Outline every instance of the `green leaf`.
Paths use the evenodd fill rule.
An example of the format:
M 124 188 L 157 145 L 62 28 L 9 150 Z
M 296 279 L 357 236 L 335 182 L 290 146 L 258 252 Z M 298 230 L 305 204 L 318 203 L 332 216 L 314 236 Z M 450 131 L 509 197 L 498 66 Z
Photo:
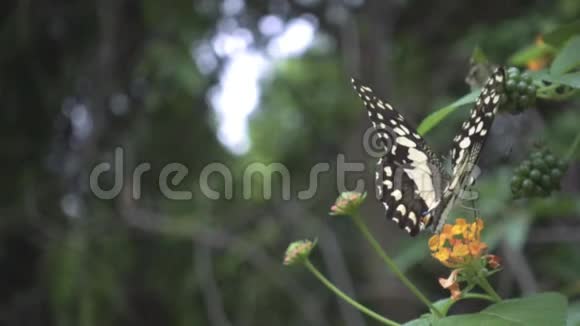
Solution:
M 544 42 L 556 47 L 561 47 L 568 39 L 574 35 L 580 34 L 580 20 L 568 24 L 560 26 L 550 32 L 545 34 L 543 37 Z
M 568 310 L 567 322 L 566 326 L 580 326 L 580 302 L 576 302 L 572 304 L 571 304 Z
M 478 45 L 477 47 L 475 47 L 472 53 L 471 58 L 472 62 L 476 64 L 485 64 L 489 61 L 487 57 L 483 51 Z
M 580 64 L 580 35 L 573 37 L 568 41 L 564 47 L 558 54 L 554 60 L 551 66 L 550 71 L 551 75 L 561 75 L 566 73 L 579 66 Z
M 418 129 L 419 134 L 423 135 L 425 134 L 434 127 L 448 115 L 453 112 L 456 108 L 470 103 L 474 103 L 481 90 L 474 90 L 474 91 L 464 96 L 458 100 L 449 105 L 438 110 L 432 113 L 423 120 L 419 126 Z
M 566 85 L 575 88 L 580 89 L 580 72 L 574 72 L 561 75 L 551 75 L 548 71 L 544 70 L 539 70 L 541 71 L 531 72 L 530 74 L 534 80 L 539 80 L 537 81 L 543 80 L 548 81 L 553 83 Z
M 517 65 L 522 66 L 532 60 L 536 59 L 541 58 L 547 55 L 554 54 L 556 51 L 550 45 L 542 44 L 538 45 L 534 44 L 522 49 L 515 53 L 510 57 L 509 62 L 513 65 Z
M 483 325 L 506 326 L 527 326 L 566 325 L 566 319 L 567 299 L 559 293 L 543 293 L 519 299 L 514 299 L 506 300 L 490 306 L 477 313 L 451 316 L 433 322 L 435 326 L 478 326 Z
M 425 315 L 420 318 L 409 321 L 403 324 L 403 326 L 431 326 L 432 324 L 432 319 L 430 315 Z

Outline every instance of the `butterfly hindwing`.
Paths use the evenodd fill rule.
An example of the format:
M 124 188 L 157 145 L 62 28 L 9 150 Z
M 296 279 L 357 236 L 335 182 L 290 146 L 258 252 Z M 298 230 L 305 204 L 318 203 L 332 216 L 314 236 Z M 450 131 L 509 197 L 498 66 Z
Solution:
M 359 96 L 363 101 L 372 124 L 377 132 L 381 144 L 385 152 L 384 156 L 379 160 L 376 174 L 377 186 L 377 192 L 386 210 L 386 215 L 413 236 L 426 227 L 432 222 L 430 212 L 438 205 L 442 187 L 441 166 L 439 158 L 432 152 L 423 139 L 392 106 L 384 102 L 376 96 L 370 87 L 361 84 L 353 78 L 352 83 Z

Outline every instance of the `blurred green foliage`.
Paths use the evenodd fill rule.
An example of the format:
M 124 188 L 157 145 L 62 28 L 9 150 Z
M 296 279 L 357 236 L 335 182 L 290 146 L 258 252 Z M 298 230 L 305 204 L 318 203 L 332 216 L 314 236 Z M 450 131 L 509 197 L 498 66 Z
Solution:
M 304 272 L 284 270 L 280 262 L 286 244 L 298 236 L 319 235 L 320 261 L 338 285 L 397 320 L 408 320 L 422 312 L 423 307 L 381 272 L 365 244 L 354 238 L 350 224 L 324 217 L 337 193 L 335 167 L 338 152 L 370 167 L 356 176 L 370 180 L 375 159 L 362 154 L 360 137 L 367 118 L 348 84 L 351 75 L 360 76 L 391 96 L 393 103 L 415 124 L 440 107 L 449 116 L 434 129 L 433 115 L 421 128 L 435 148 L 445 150 L 467 110 L 454 108 L 473 101 L 471 96 L 455 102 L 470 90 L 464 82 L 472 50 L 478 45 L 493 63 L 508 63 L 511 55 L 531 45 L 540 33 L 549 46 L 563 50 L 555 68 L 537 72 L 534 78 L 578 87 L 577 40 L 564 41 L 577 32 L 580 5 L 575 0 L 506 3 L 501 1 L 447 2 L 435 5 L 416 1 L 346 1 L 335 4 L 319 1 L 240 1 L 241 9 L 231 15 L 224 8 L 238 1 L 175 1 L 170 4 L 153 1 L 8 1 L 3 4 L 0 26 L 3 48 L 0 55 L 2 197 L 0 227 L 0 325 L 364 325 L 364 318 L 339 303 Z M 510 259 L 506 245 L 527 258 L 528 266 L 508 268 L 500 290 L 512 297 L 531 289 L 518 278 L 522 268 L 534 275 L 532 290 L 559 290 L 570 299 L 570 319 L 578 316 L 580 253 L 577 249 L 578 231 L 578 150 L 574 153 L 560 192 L 550 199 L 510 200 L 510 173 L 538 137 L 544 139 L 553 152 L 564 156 L 577 132 L 580 119 L 577 97 L 569 96 L 560 102 L 538 101 L 538 108 L 526 111 L 541 127 L 520 133 L 500 133 L 503 143 L 513 143 L 513 156 L 488 155 L 477 187 L 480 197 L 477 206 L 488 224 L 486 236 L 492 247 Z M 260 102 L 249 121 L 250 150 L 242 156 L 233 154 L 216 137 L 218 122 L 210 98 L 230 58 L 215 53 L 215 36 L 232 25 L 247 29 L 253 37 L 252 47 L 263 53 L 272 37 L 260 32 L 260 20 L 267 15 L 277 15 L 284 23 L 296 17 L 316 18 L 317 35 L 332 40 L 326 50 L 313 49 L 299 56 L 273 60 L 273 69 L 260 80 Z M 397 255 L 399 264 L 436 297 L 446 296 L 435 284 L 442 271 L 429 258 L 425 238 L 403 239 L 372 199 L 365 204 L 374 234 Z M 281 162 L 291 171 L 293 196 L 290 201 L 280 199 L 280 178 L 273 177 L 273 199 L 262 200 L 258 191 L 248 200 L 243 199 L 240 181 L 245 167 L 254 162 Z M 99 200 L 88 190 L 88 173 L 98 162 L 110 162 L 116 146 L 125 148 L 125 186 L 114 200 Z M 201 171 L 212 161 L 230 166 L 234 177 L 234 198 L 207 199 L 199 185 Z M 159 174 L 165 163 L 178 162 L 189 168 L 185 180 L 172 189 L 193 191 L 192 201 L 168 200 L 159 190 Z M 331 171 L 320 178 L 319 193 L 311 200 L 299 201 L 294 194 L 308 186 L 312 164 L 330 161 Z M 148 161 L 152 168 L 142 177 L 142 198 L 130 199 L 133 167 Z M 78 130 L 71 117 L 72 112 L 86 114 L 92 123 Z M 198 48 L 209 47 L 213 64 L 198 62 Z M 209 185 L 217 191 L 225 182 L 216 174 Z M 100 181 L 105 188 L 113 185 L 113 176 L 104 174 Z M 455 216 L 472 214 L 471 210 L 458 208 Z M 548 33 L 564 23 L 571 23 L 559 32 Z M 523 66 L 525 57 L 511 62 Z

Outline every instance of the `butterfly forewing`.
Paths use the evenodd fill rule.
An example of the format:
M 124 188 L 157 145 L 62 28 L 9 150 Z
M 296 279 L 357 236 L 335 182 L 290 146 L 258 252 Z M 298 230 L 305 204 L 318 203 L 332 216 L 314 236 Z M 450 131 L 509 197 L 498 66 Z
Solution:
M 492 124 L 500 104 L 504 95 L 505 74 L 504 69 L 499 67 L 487 81 L 483 88 L 481 93 L 477 100 L 475 105 L 470 112 L 469 118 L 463 123 L 459 132 L 454 138 L 450 155 L 452 163 L 452 169 L 451 178 L 448 185 L 444 191 L 444 197 L 446 201 L 446 206 L 452 206 L 456 196 L 467 186 L 472 182 L 471 177 L 471 173 L 475 166 L 489 133 Z M 444 223 L 446 214 L 442 214 L 442 218 L 438 219 L 435 230 L 439 231 Z
M 376 131 L 385 152 L 384 156 L 379 160 L 376 176 L 377 184 L 377 192 L 386 210 L 386 215 L 413 236 L 426 227 L 432 222 L 430 213 L 440 202 L 442 185 L 441 164 L 437 156 L 432 152 L 423 139 L 392 106 L 384 102 L 376 96 L 371 88 L 361 84 L 353 78 L 352 83 L 359 96 L 363 101 L 372 124 Z

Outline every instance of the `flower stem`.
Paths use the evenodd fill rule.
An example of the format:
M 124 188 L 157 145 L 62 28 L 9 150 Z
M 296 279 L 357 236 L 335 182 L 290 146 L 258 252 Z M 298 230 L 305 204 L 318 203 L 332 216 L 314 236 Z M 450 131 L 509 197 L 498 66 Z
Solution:
M 430 310 L 439 317 L 443 317 L 442 313 L 436 308 L 433 305 L 417 288 L 399 269 L 394 262 L 386 253 L 378 242 L 372 235 L 358 214 L 352 217 L 355 223 L 359 230 L 377 253 L 382 259 L 390 270 L 403 282 L 416 297 L 429 307 Z
M 326 286 L 339 297 L 341 298 L 363 313 L 372 318 L 386 325 L 393 326 L 400 326 L 400 324 L 384 317 L 364 306 L 353 299 L 339 289 L 326 278 L 322 274 L 308 259 L 305 262 L 305 266 Z
M 573 155 L 580 144 L 580 131 L 576 136 L 571 146 L 570 146 L 566 155 L 565 158 L 566 161 L 570 161 Z
M 477 283 L 493 300 L 495 302 L 499 302 L 502 300 L 501 298 L 495 291 L 491 285 L 485 277 L 479 277 Z

